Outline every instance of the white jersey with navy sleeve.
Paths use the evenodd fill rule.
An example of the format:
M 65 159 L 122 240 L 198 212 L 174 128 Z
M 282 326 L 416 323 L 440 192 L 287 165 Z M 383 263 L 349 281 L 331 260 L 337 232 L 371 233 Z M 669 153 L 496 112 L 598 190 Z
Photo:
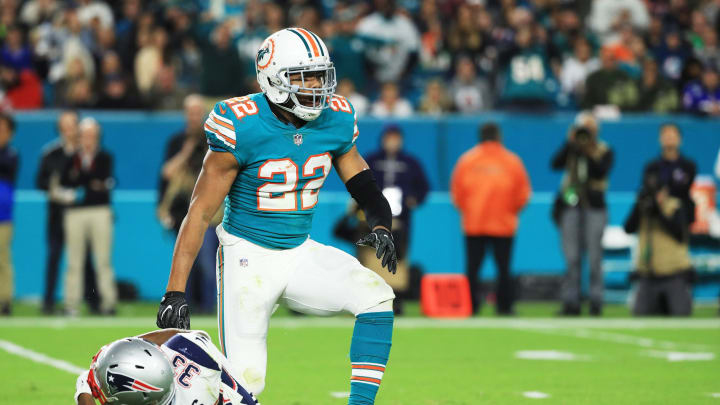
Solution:
M 259 405 L 254 396 L 245 389 L 247 385 L 234 377 L 228 370 L 230 366 L 228 361 L 212 343 L 209 336 L 203 331 L 186 331 L 178 333 L 169 339 L 160 348 L 167 357 L 174 370 L 175 395 L 170 405 Z M 91 369 L 78 376 L 75 397 L 76 404 L 81 393 L 89 394 L 103 403 L 104 397 L 92 375 L 94 363 L 107 346 L 105 346 L 95 355 Z
M 207 334 L 202 331 L 189 331 L 176 334 L 160 347 L 170 360 L 175 372 L 175 379 L 176 393 L 172 405 L 213 405 L 218 402 L 224 405 L 254 405 L 258 403 L 253 396 L 244 389 L 242 384 L 228 372 L 228 366 L 227 361 L 213 344 Z M 222 402 L 217 401 L 222 397 Z

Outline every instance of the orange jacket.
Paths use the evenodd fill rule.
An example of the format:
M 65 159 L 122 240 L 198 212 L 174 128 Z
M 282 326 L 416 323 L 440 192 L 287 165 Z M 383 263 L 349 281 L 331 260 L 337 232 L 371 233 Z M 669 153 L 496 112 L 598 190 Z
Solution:
M 522 162 L 519 157 L 505 148 L 499 142 L 487 141 L 476 146 L 462 155 L 454 168 L 451 180 L 451 193 L 454 203 L 461 212 L 464 231 L 466 235 L 511 236 L 516 232 L 518 221 L 518 214 L 528 201 L 531 190 L 528 175 Z

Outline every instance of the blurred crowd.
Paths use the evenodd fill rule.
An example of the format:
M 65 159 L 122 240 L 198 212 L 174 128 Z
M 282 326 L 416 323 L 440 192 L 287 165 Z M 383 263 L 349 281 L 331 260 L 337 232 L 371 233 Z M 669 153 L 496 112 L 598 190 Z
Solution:
M 304 27 L 321 35 L 331 50 L 339 78 L 338 93 L 351 99 L 359 113 L 385 117 L 400 117 L 412 114 L 474 113 L 491 109 L 531 110 L 578 109 L 607 106 L 619 111 L 686 112 L 707 115 L 720 115 L 720 47 L 718 43 L 720 0 L 423 0 L 294 0 L 272 1 L 250 0 L 114 0 L 2 0 L 0 26 L 0 78 L 3 108 L 19 109 L 54 107 L 118 109 L 181 109 L 183 97 L 196 91 L 212 100 L 257 91 L 254 64 L 257 48 L 266 36 L 286 26 Z

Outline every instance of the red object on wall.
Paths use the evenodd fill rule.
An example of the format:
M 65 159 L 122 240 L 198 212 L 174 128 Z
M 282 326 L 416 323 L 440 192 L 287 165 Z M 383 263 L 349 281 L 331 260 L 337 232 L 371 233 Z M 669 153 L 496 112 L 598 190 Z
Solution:
M 698 176 L 691 187 L 690 192 L 692 198 L 695 203 L 695 213 L 696 219 L 690 229 L 692 234 L 703 234 L 705 235 L 709 233 L 709 217 L 712 212 L 716 210 L 716 187 L 712 178 L 708 176 Z
M 422 277 L 421 284 L 421 305 L 422 311 L 427 317 L 446 318 L 462 318 L 471 316 L 472 312 L 472 308 L 469 283 L 465 275 L 455 274 L 429 274 Z

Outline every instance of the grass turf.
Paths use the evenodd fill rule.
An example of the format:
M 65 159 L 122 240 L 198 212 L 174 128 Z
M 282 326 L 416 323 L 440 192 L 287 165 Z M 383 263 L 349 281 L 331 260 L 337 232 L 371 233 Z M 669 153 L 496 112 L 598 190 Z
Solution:
M 707 318 L 684 321 L 673 320 L 672 325 L 655 320 L 639 328 L 621 317 L 627 310 L 611 307 L 606 311 L 610 319 L 592 320 L 584 319 L 561 321 L 546 319 L 556 307 L 544 304 L 522 304 L 517 309 L 521 319 L 477 319 L 466 322 L 437 323 L 414 317 L 401 319 L 395 332 L 391 359 L 377 400 L 377 404 L 430 405 L 552 403 L 560 404 L 720 404 L 720 399 L 711 395 L 720 391 L 720 321 L 709 317 L 717 313 L 717 308 L 702 309 L 696 316 Z M 263 404 L 342 405 L 346 399 L 332 397 L 331 392 L 348 392 L 349 367 L 347 355 L 352 328 L 352 319 L 327 322 L 290 318 L 281 310 L 269 333 L 269 360 L 267 389 L 259 398 Z M 31 317 L 37 312 L 31 305 L 16 305 L 16 312 L 22 319 L 0 320 L 0 339 L 85 368 L 100 346 L 114 339 L 144 332 L 154 327 L 154 304 L 134 304 L 121 306 L 119 319 L 86 318 L 68 322 L 41 317 Z M 0 404 L 72 404 L 75 376 L 67 372 L 35 363 L 0 350 Z M 516 359 L 516 352 L 523 350 L 556 350 L 581 356 L 578 361 Z M 658 357 L 667 351 L 712 353 L 716 358 L 708 361 L 672 361 Z M 208 330 L 217 343 L 217 333 L 212 317 L 193 316 L 194 327 Z M 530 390 L 549 394 L 549 399 L 530 399 L 522 395 Z M 410 306 L 409 313 L 417 315 L 417 306 Z

